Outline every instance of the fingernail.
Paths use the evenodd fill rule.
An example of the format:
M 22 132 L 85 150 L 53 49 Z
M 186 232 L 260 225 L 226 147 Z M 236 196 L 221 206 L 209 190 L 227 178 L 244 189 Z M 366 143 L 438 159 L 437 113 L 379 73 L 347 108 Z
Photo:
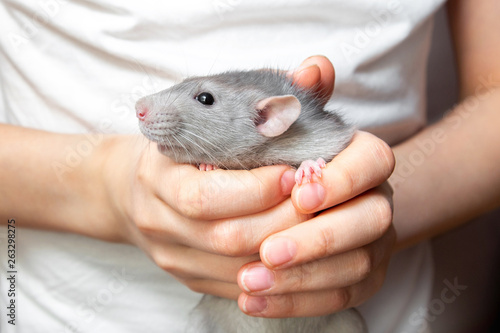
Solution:
M 264 247 L 263 252 L 263 256 L 271 266 L 279 266 L 284 264 L 290 261 L 295 257 L 297 250 L 295 242 L 283 237 L 278 237 L 268 242 Z
M 244 311 L 248 313 L 260 313 L 267 309 L 267 299 L 264 297 L 256 297 L 248 296 L 244 304 Z
M 244 289 L 248 292 L 266 290 L 271 288 L 274 284 L 274 274 L 264 266 L 259 265 L 248 268 L 242 272 L 242 285 Z
M 306 211 L 313 210 L 318 207 L 323 203 L 326 196 L 326 192 L 322 185 L 315 183 L 307 183 L 300 187 L 297 192 L 298 200 L 298 204 L 300 208 Z
M 284 172 L 281 178 L 281 186 L 283 195 L 289 195 L 291 192 L 295 184 L 295 170 L 286 170 L 288 171 Z

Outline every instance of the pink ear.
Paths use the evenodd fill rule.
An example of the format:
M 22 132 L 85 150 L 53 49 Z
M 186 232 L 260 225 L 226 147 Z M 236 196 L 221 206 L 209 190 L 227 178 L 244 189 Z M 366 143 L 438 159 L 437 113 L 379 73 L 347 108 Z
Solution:
M 261 116 L 263 120 L 257 127 L 259 133 L 267 137 L 274 137 L 282 134 L 293 124 L 298 117 L 301 111 L 301 105 L 298 99 L 292 95 L 286 95 L 284 96 L 273 96 L 260 101 L 257 105 L 257 109 L 261 111 Z

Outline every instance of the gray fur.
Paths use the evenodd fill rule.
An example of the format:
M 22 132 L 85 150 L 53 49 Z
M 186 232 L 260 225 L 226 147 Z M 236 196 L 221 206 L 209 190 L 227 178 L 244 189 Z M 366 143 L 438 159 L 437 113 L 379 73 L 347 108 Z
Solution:
M 161 151 L 179 163 L 199 164 L 204 163 L 227 169 L 249 169 L 265 165 L 286 164 L 297 167 L 305 160 L 315 160 L 321 156 L 327 162 L 347 146 L 354 132 L 353 127 L 345 124 L 337 113 L 323 110 L 326 100 L 319 98 L 309 90 L 305 90 L 295 85 L 282 73 L 275 71 L 235 71 L 204 77 L 191 77 L 170 88 L 140 99 L 137 103 L 137 107 L 147 107 L 150 112 L 146 121 L 140 121 L 140 128 L 145 136 L 159 144 Z M 279 136 L 270 138 L 260 134 L 256 129 L 260 114 L 256 107 L 258 102 L 269 96 L 294 95 L 301 102 L 302 110 L 299 117 L 286 132 Z M 209 92 L 215 97 L 215 103 L 209 106 L 199 103 L 195 98 L 200 92 Z
M 251 317 L 241 312 L 238 307 L 236 302 L 231 300 L 209 295 L 204 295 L 201 301 L 191 313 L 186 333 L 301 333 L 359 333 L 367 331 L 363 319 L 357 310 L 351 309 L 326 316 L 303 318 L 271 318 Z

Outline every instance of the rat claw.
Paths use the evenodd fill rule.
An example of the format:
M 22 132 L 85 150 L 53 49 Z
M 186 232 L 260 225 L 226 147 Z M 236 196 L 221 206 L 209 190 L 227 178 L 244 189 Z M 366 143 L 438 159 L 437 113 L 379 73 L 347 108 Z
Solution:
M 208 171 L 217 170 L 218 168 L 217 166 L 209 164 L 201 163 L 199 165 L 199 170 L 202 171 Z
M 301 185 L 303 176 L 304 176 L 304 173 L 302 168 L 301 168 L 297 169 L 297 170 L 295 174 L 295 181 L 297 185 Z
M 326 167 L 326 163 L 324 159 L 320 157 L 321 158 L 318 158 L 316 162 L 319 166 L 321 168 L 322 168 Z
M 304 178 L 309 181 L 311 179 L 312 175 L 311 170 L 312 170 L 312 166 L 308 165 L 307 165 L 304 170 Z
M 323 158 L 318 158 L 315 162 L 311 164 L 311 169 L 313 170 L 317 177 L 321 178 L 322 174 L 322 168 L 326 167 L 326 163 Z
M 303 161 L 300 166 L 296 171 L 295 178 L 297 185 L 301 185 L 304 177 L 308 183 L 311 181 L 313 172 L 320 179 L 322 175 L 322 168 L 326 167 L 326 162 L 321 157 L 315 161 L 309 160 Z

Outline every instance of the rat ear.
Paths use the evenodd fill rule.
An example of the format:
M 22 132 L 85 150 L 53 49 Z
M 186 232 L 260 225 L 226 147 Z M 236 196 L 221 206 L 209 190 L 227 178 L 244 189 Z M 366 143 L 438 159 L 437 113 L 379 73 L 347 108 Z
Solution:
M 298 99 L 292 95 L 286 95 L 282 96 L 273 96 L 265 99 L 258 102 L 257 107 L 260 112 L 261 119 L 258 122 L 257 129 L 259 133 L 267 137 L 274 137 L 282 134 L 296 121 L 301 111 L 301 105 Z

